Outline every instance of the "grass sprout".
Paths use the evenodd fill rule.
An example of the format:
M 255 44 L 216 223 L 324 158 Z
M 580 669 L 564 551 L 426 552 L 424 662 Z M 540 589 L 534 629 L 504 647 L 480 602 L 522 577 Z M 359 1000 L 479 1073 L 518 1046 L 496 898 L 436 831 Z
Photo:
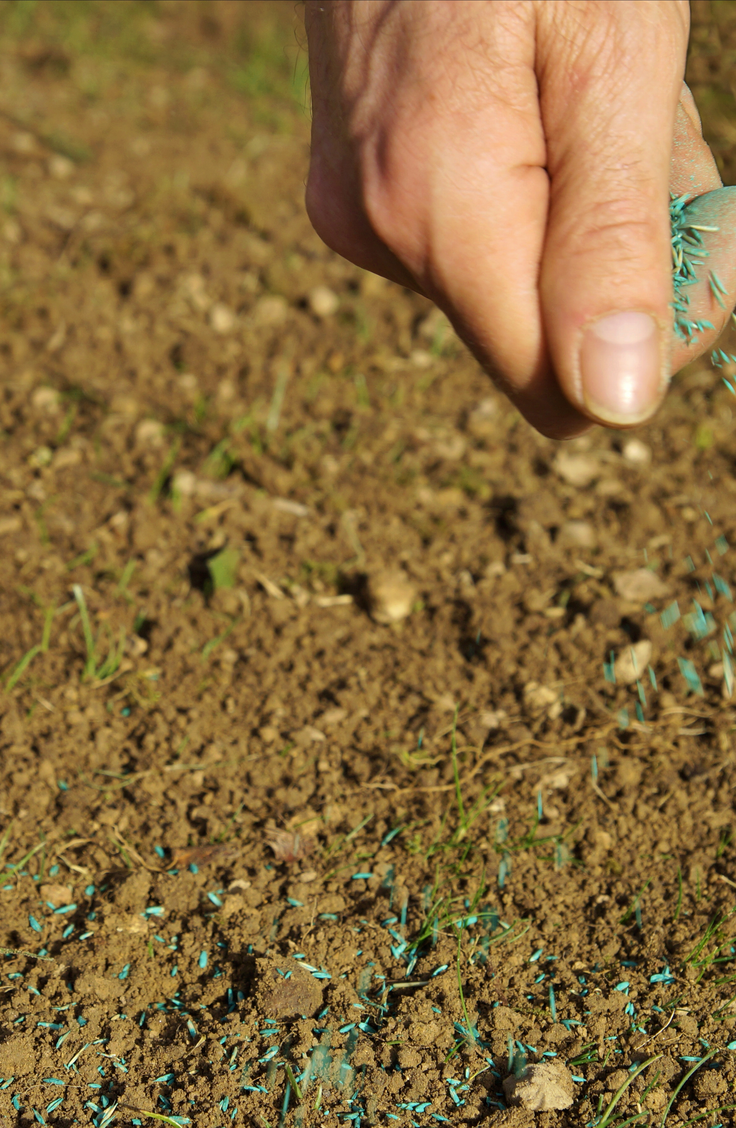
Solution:
M 107 653 L 104 658 L 100 658 L 100 648 L 103 633 L 101 630 L 96 637 L 93 632 L 84 593 L 80 585 L 75 584 L 72 589 L 73 595 L 78 607 L 85 642 L 86 658 L 83 674 L 85 680 L 103 681 L 115 675 L 121 664 L 125 642 L 125 630 L 121 627 L 117 643 L 110 633 Z
M 676 1087 L 664 1111 L 660 1124 L 660 1128 L 664 1128 L 669 1113 L 677 1097 L 684 1086 L 694 1074 L 699 1069 L 720 1051 L 717 1047 L 712 1049 L 691 1067 Z
M 701 969 L 696 982 L 700 983 L 707 971 L 717 965 L 733 961 L 732 936 L 728 934 L 732 930 L 726 930 L 727 923 L 736 913 L 736 907 L 724 916 L 717 915 L 709 923 L 702 936 L 683 960 L 683 967 L 690 965 Z
M 630 1073 L 626 1079 L 613 1095 L 609 1104 L 603 1114 L 600 1120 L 596 1121 L 595 1128 L 603 1128 L 610 1123 L 611 1117 L 618 1103 L 634 1080 L 647 1068 L 661 1058 L 664 1054 L 660 1053 L 649 1058 L 638 1066 L 635 1070 Z M 640 1115 L 649 1116 L 649 1112 L 637 1115 L 634 1119 L 638 1119 Z M 633 1122 L 631 1120 L 623 1122 L 627 1124 Z M 623 1125 L 619 1125 L 618 1128 L 623 1128 Z

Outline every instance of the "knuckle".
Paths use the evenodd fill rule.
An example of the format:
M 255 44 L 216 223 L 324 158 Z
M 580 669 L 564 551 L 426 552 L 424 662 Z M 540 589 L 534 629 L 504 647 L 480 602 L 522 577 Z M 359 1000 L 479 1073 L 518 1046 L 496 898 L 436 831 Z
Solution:
M 592 253 L 597 257 L 609 256 L 612 263 L 627 261 L 634 262 L 660 255 L 662 245 L 667 239 L 668 234 L 652 206 L 647 207 L 640 197 L 625 196 L 609 199 L 598 199 L 585 210 L 576 210 L 576 214 L 560 226 L 559 234 L 569 253 L 575 257 L 589 257 Z

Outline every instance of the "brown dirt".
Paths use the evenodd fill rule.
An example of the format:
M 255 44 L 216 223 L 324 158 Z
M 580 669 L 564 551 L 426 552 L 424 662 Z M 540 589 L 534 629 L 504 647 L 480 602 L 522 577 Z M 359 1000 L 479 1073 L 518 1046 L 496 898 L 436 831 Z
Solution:
M 529 431 L 427 304 L 334 258 L 310 230 L 301 202 L 309 139 L 302 51 L 293 5 L 53 3 L 0 8 L 2 378 L 0 856 L 0 1125 L 145 1123 L 153 1112 L 201 1125 L 458 1124 L 577 1126 L 593 1123 L 636 1064 L 658 1055 L 621 1096 L 608 1124 L 630 1118 L 673 1126 L 736 1101 L 734 974 L 734 708 L 723 688 L 722 636 L 732 606 L 711 575 L 736 587 L 732 397 L 705 364 L 683 373 L 658 418 L 635 439 L 602 430 L 561 448 Z M 728 75 L 736 37 L 735 5 L 696 6 L 690 76 L 727 177 L 736 118 Z M 544 1058 L 570 1066 L 575 1101 L 567 1111 L 503 1110 L 508 1066 Z M 607 683 L 602 664 L 648 639 L 657 687 Z M 677 600 L 685 615 L 694 600 L 715 619 L 662 625 L 659 614 Z M 677 659 L 692 661 L 704 693 L 689 692 Z

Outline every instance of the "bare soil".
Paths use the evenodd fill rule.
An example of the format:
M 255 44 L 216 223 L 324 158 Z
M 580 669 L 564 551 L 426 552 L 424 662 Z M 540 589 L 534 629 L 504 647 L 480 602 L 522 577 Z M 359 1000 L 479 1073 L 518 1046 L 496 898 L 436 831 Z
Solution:
M 705 362 L 683 372 L 657 419 L 634 437 L 601 430 L 562 447 L 536 435 L 492 387 L 444 320 L 424 301 L 347 264 L 323 248 L 302 211 L 309 129 L 300 16 L 291 3 L 56 3 L 0 5 L 0 365 L 0 672 L 0 1125 L 145 1124 L 154 1115 L 197 1125 L 595 1125 L 628 1079 L 606 1123 L 729 1124 L 736 1106 L 734 712 L 729 676 L 731 594 L 736 588 L 733 397 Z M 736 4 L 696 2 L 689 75 L 726 180 L 734 182 Z M 540 1061 L 561 1062 L 573 1103 L 555 1112 L 506 1107 L 503 1079 Z

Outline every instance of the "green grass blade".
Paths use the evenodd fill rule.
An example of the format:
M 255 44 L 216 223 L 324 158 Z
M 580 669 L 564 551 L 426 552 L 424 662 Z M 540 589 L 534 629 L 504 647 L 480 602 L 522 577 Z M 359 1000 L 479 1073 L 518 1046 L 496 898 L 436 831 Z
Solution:
M 625 1092 L 639 1074 L 664 1055 L 660 1053 L 651 1057 L 637 1067 L 627 1078 L 614 1094 L 602 1117 L 594 1128 L 602 1128 L 609 1123 L 610 1119 L 617 1104 Z
M 675 1089 L 664 1111 L 660 1124 L 660 1128 L 664 1128 L 669 1113 L 677 1097 L 684 1086 L 697 1070 L 701 1068 L 706 1062 L 715 1056 L 719 1051 L 717 1046 L 692 1066 L 679 1083 Z
M 15 686 L 27 668 L 36 656 L 42 649 L 42 644 L 36 644 L 27 651 L 14 668 L 7 681 L 5 687 L 5 693 L 10 692 Z

